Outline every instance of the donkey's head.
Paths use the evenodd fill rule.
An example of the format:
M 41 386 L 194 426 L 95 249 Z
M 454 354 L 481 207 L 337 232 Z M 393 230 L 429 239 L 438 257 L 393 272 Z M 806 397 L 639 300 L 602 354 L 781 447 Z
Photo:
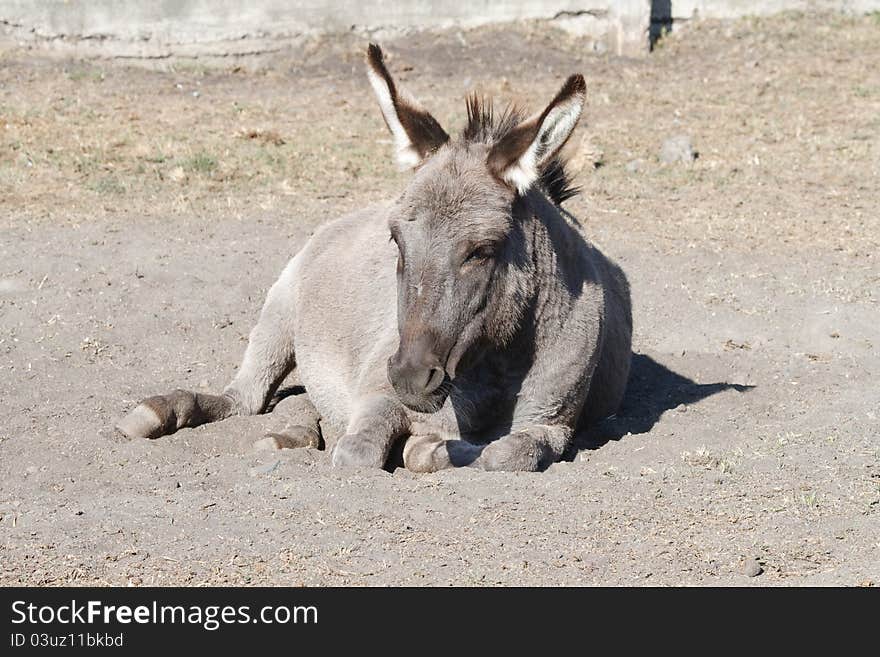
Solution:
M 585 85 L 582 75 L 571 76 L 550 104 L 541 112 L 529 118 L 510 108 L 495 118 L 491 104 L 473 97 L 468 100 L 468 124 L 461 136 L 453 141 L 437 121 L 411 96 L 395 84 L 384 63 L 381 50 L 373 44 L 368 49 L 368 76 L 392 136 L 399 165 L 416 170 L 389 217 L 390 238 L 398 245 L 397 283 L 399 347 L 388 363 L 388 376 L 402 402 L 416 411 L 435 412 L 442 406 L 456 376 L 477 360 L 487 345 L 506 343 L 515 334 L 530 294 L 527 272 L 532 269 L 521 219 L 526 212 L 526 196 L 533 187 L 542 187 L 556 204 L 573 194 L 557 156 L 579 119 L 585 98 Z

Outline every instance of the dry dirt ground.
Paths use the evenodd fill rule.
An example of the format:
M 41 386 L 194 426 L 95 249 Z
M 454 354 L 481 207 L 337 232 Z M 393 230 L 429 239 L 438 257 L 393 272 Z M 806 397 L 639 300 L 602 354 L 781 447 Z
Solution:
M 408 36 L 387 44 L 392 68 L 446 125 L 461 126 L 464 94 L 474 88 L 539 109 L 569 72 L 583 71 L 590 87 L 585 120 L 571 143 L 583 193 L 566 204 L 597 243 L 622 264 L 632 283 L 635 307 L 634 368 L 628 397 L 618 418 L 581 436 L 569 459 L 540 474 L 493 474 L 464 469 L 430 475 L 330 470 L 326 451 L 251 452 L 250 443 L 294 411 L 301 397 L 287 396 L 270 415 L 225 421 L 152 442 L 119 440 L 108 428 L 142 397 L 179 387 L 219 391 L 232 376 L 268 286 L 316 227 L 341 212 L 394 193 L 406 179 L 391 166 L 389 140 L 363 74 L 359 38 L 314 43 L 270 59 L 214 64 L 164 62 L 151 69 L 114 62 L 47 59 L 11 46 L 0 52 L 0 584 L 568 585 L 601 584 L 711 585 L 874 584 L 880 582 L 880 307 L 880 17 L 791 16 L 689 26 L 669 36 L 650 57 L 629 59 L 586 53 L 574 38 L 534 25 Z M 657 156 L 664 139 L 687 134 L 700 156 L 691 164 L 662 165 Z

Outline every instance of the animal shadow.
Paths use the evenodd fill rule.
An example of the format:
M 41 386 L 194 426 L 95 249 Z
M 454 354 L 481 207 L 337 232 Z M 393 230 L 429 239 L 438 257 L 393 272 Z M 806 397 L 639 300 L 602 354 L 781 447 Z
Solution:
M 306 390 L 304 386 L 295 383 L 290 385 L 280 387 L 274 394 L 270 400 L 264 412 L 268 413 L 272 412 L 279 403 L 287 398 L 306 394 Z
M 679 406 L 693 404 L 719 392 L 731 389 L 741 392 L 747 392 L 755 386 L 726 383 L 700 384 L 673 371 L 644 354 L 633 354 L 627 388 L 622 406 L 616 416 L 602 421 L 578 432 L 573 447 L 565 457 L 571 461 L 581 450 L 595 450 L 612 440 L 617 440 L 628 434 L 640 434 L 649 432 L 665 412 Z
M 649 34 L 649 49 L 653 51 L 657 43 L 667 33 L 672 31 L 673 25 L 672 4 L 671 0 L 652 0 L 651 4 Z

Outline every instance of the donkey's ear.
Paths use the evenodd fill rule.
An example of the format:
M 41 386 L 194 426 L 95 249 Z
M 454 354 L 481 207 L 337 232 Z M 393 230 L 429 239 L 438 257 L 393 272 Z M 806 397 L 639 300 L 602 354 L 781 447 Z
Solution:
M 547 165 L 567 141 L 579 120 L 586 96 L 586 85 L 582 75 L 574 75 L 569 78 L 556 96 L 543 112 L 519 124 L 493 146 L 488 157 L 488 165 L 495 174 L 523 195 L 539 177 L 543 167 Z
M 441 146 L 450 138 L 436 120 L 410 95 L 404 90 L 397 87 L 385 65 L 381 49 L 376 44 L 370 44 L 367 53 L 367 71 L 369 80 L 377 98 L 385 121 L 394 139 L 397 162 L 402 169 L 415 167 Z

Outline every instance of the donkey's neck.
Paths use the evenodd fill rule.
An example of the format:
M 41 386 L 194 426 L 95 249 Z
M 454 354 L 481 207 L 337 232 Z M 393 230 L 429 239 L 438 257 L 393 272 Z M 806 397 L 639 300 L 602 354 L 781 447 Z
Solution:
M 581 233 L 545 195 L 534 190 L 521 200 L 522 206 L 518 218 L 521 223 L 527 266 L 518 269 L 516 275 L 521 279 L 520 287 L 527 291 L 528 303 L 520 320 L 517 334 L 519 338 L 529 341 L 539 341 L 542 334 L 553 333 L 565 324 L 583 284 L 583 269 L 580 256 L 586 243 Z

